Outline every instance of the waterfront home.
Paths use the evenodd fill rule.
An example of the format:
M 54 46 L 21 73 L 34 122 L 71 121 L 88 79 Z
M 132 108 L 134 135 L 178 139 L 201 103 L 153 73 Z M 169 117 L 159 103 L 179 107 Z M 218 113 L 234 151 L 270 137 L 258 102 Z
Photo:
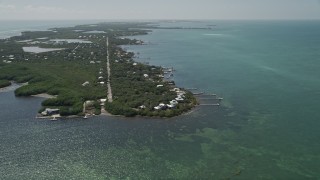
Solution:
M 41 112 L 41 115 L 46 116 L 56 115 L 60 113 L 58 112 L 61 110 L 57 109 L 46 108 L 45 111 Z
M 139 106 L 140 109 L 145 109 L 147 107 L 144 105 Z
M 178 88 L 174 88 L 175 89 L 171 90 L 177 92 L 181 90 Z
M 154 107 L 155 110 L 163 110 L 167 109 L 167 105 L 163 103 L 158 104 L 160 105 Z
M 183 96 L 187 93 L 184 91 L 177 91 L 177 95 L 180 96 L 185 97 Z
M 185 98 L 184 94 L 178 94 L 177 97 L 180 98 Z
M 144 77 L 147 78 L 150 76 L 148 74 L 144 74 Z
M 183 98 L 179 96 L 180 97 L 175 98 L 175 100 L 180 101 L 184 101 L 184 99 Z
M 176 105 L 174 104 L 167 104 L 167 107 L 171 109 L 176 107 Z
M 178 101 L 177 100 L 174 100 L 170 101 L 170 104 L 175 105 L 179 104 L 178 103 Z
M 165 86 L 163 85 L 157 85 L 157 88 Z

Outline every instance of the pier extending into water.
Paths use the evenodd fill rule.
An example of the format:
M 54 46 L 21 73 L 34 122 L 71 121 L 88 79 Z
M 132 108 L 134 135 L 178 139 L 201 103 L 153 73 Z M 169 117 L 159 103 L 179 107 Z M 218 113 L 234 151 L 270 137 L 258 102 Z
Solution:
M 222 105 L 220 104 L 223 99 L 222 97 L 217 97 L 217 94 L 211 93 L 206 93 L 202 91 L 198 91 L 198 88 L 194 88 L 195 87 L 191 88 L 187 88 L 185 89 L 190 90 L 193 95 L 196 96 L 200 106 L 218 106 Z
M 200 104 L 200 106 L 220 106 L 220 104 L 218 103 L 214 103 L 216 104 Z

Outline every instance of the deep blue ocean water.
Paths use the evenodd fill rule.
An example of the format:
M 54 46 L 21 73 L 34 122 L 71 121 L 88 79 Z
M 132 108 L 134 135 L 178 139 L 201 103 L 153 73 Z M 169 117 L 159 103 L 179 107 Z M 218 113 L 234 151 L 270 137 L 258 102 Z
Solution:
M 224 106 L 219 108 L 207 107 L 196 108 L 192 113 L 171 119 L 151 119 L 135 118 L 131 119 L 112 117 L 96 117 L 88 120 L 78 119 L 51 122 L 34 119 L 42 99 L 38 98 L 15 98 L 12 91 L 0 93 L 0 153 L 0 176 L 6 179 L 36 178 L 53 179 L 69 179 L 76 178 L 93 179 L 124 178 L 141 179 L 168 178 L 185 179 L 320 179 L 320 172 L 320 115 L 319 111 L 320 103 L 320 23 L 316 21 L 203 21 L 191 22 L 161 23 L 161 26 L 206 27 L 213 24 L 213 30 L 188 29 L 164 29 L 154 30 L 150 35 L 134 37 L 143 40 L 149 45 L 137 46 L 126 46 L 127 49 L 139 53 L 137 61 L 147 61 L 151 64 L 176 68 L 174 79 L 179 87 L 196 87 L 203 91 L 217 94 L 223 97 Z M 78 22 L 46 24 L 34 22 L 28 27 L 21 22 L 1 26 L 0 35 L 18 29 L 44 29 L 50 27 L 82 24 Z

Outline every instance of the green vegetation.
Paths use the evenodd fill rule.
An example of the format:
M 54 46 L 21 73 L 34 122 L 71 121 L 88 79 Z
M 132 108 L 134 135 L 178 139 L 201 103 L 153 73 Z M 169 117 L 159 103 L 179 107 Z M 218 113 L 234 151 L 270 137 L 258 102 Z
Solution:
M 47 31 L 23 32 L 21 36 L 16 36 L 4 40 L 0 40 L 0 87 L 4 87 L 10 85 L 10 81 L 14 81 L 18 83 L 24 83 L 28 82 L 28 84 L 19 88 L 15 92 L 16 96 L 29 96 L 44 93 L 55 95 L 57 97 L 43 101 L 40 113 L 47 107 L 60 109 L 61 116 L 75 115 L 79 115 L 83 113 L 83 103 L 89 100 L 95 103 L 90 109 L 93 114 L 101 114 L 101 108 L 99 100 L 107 98 L 107 85 L 99 82 L 107 82 L 106 60 L 108 50 L 111 63 L 111 84 L 114 102 L 105 104 L 105 109 L 112 114 L 117 115 L 122 115 L 130 117 L 136 115 L 170 117 L 178 115 L 190 109 L 196 104 L 196 100 L 190 93 L 186 92 L 185 97 L 178 105 L 171 109 L 167 108 L 160 110 L 153 109 L 161 103 L 167 104 L 177 97 L 177 93 L 171 90 L 175 87 L 170 83 L 163 80 L 164 70 L 160 67 L 146 65 L 141 63 L 136 63 L 132 59 L 135 54 L 123 51 L 118 45 L 138 44 L 142 44 L 143 42 L 126 38 L 119 38 L 119 36 L 127 36 L 148 34 L 148 30 L 142 30 L 142 28 L 148 25 L 144 23 L 104 23 L 93 26 L 84 25 L 67 28 L 57 28 Z M 62 48 L 64 50 L 38 53 L 27 53 L 22 50 L 22 47 L 32 47 L 34 46 L 45 48 Z M 74 43 L 50 41 L 50 39 L 79 39 L 92 42 L 90 43 Z M 106 33 L 85 33 L 88 31 L 102 31 Z M 107 51 L 106 38 L 109 37 L 109 46 Z
M 7 80 L 0 80 L 0 88 L 6 87 L 11 85 L 11 82 Z
M 183 113 L 191 109 L 197 102 L 190 92 L 186 93 L 184 101 L 179 103 L 176 107 L 171 109 L 167 108 L 160 110 L 154 110 L 154 107 L 158 106 L 160 103 L 169 104 L 169 102 L 177 97 L 177 93 L 171 90 L 175 87 L 169 83 L 165 81 L 159 76 L 163 75 L 163 69 L 160 67 L 146 65 L 141 63 L 137 63 L 132 60 L 133 54 L 126 53 L 120 47 L 113 47 L 112 50 L 111 73 L 111 82 L 114 99 L 114 103 L 107 103 L 106 109 L 113 114 L 129 116 L 139 115 L 144 116 L 149 116 L 172 117 Z M 141 106 L 146 106 L 143 109 L 139 108 Z M 163 87 L 157 87 L 157 85 L 163 85 Z M 143 76 L 147 74 L 147 77 Z
M 97 100 L 100 98 L 105 97 L 105 88 L 95 83 L 96 79 L 96 73 L 100 67 L 90 67 L 69 62 L 61 62 L 57 63 L 51 62 L 42 63 L 38 62 L 21 62 L 18 64 L 5 65 L 3 69 L 0 73 L 0 79 L 7 79 L 4 81 L 12 80 L 21 83 L 28 82 L 28 85 L 18 88 L 15 92 L 16 96 L 28 96 L 43 93 L 47 93 L 51 95 L 58 95 L 58 98 L 50 99 L 45 100 L 42 105 L 46 107 L 57 107 L 61 108 L 61 115 L 72 115 L 82 113 L 82 105 L 85 100 Z M 85 87 L 81 84 L 86 81 L 92 82 L 92 84 Z

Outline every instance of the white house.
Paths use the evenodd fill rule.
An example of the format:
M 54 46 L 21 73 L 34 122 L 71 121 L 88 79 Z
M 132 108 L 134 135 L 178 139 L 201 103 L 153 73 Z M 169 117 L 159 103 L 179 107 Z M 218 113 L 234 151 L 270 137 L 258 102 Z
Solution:
M 90 84 L 88 81 L 87 81 L 83 83 L 82 86 L 86 86 Z
M 175 97 L 175 100 L 179 101 L 183 101 L 185 100 L 181 97 L 177 97 L 176 99 Z
M 45 111 L 41 112 L 41 115 L 46 116 L 48 116 L 52 115 L 59 114 L 59 111 L 61 110 L 57 109 L 46 108 Z
M 175 88 L 172 90 L 176 92 L 180 91 L 180 88 Z
M 162 108 L 158 106 L 155 106 L 154 109 L 156 110 L 160 110 Z
M 106 99 L 100 99 L 101 104 L 102 103 L 104 103 L 108 100 Z
M 171 109 L 171 108 L 175 108 L 177 106 L 174 104 L 167 104 L 167 107 Z
M 174 100 L 170 101 L 170 105 L 171 104 L 175 105 L 179 103 L 178 102 L 177 100 Z

